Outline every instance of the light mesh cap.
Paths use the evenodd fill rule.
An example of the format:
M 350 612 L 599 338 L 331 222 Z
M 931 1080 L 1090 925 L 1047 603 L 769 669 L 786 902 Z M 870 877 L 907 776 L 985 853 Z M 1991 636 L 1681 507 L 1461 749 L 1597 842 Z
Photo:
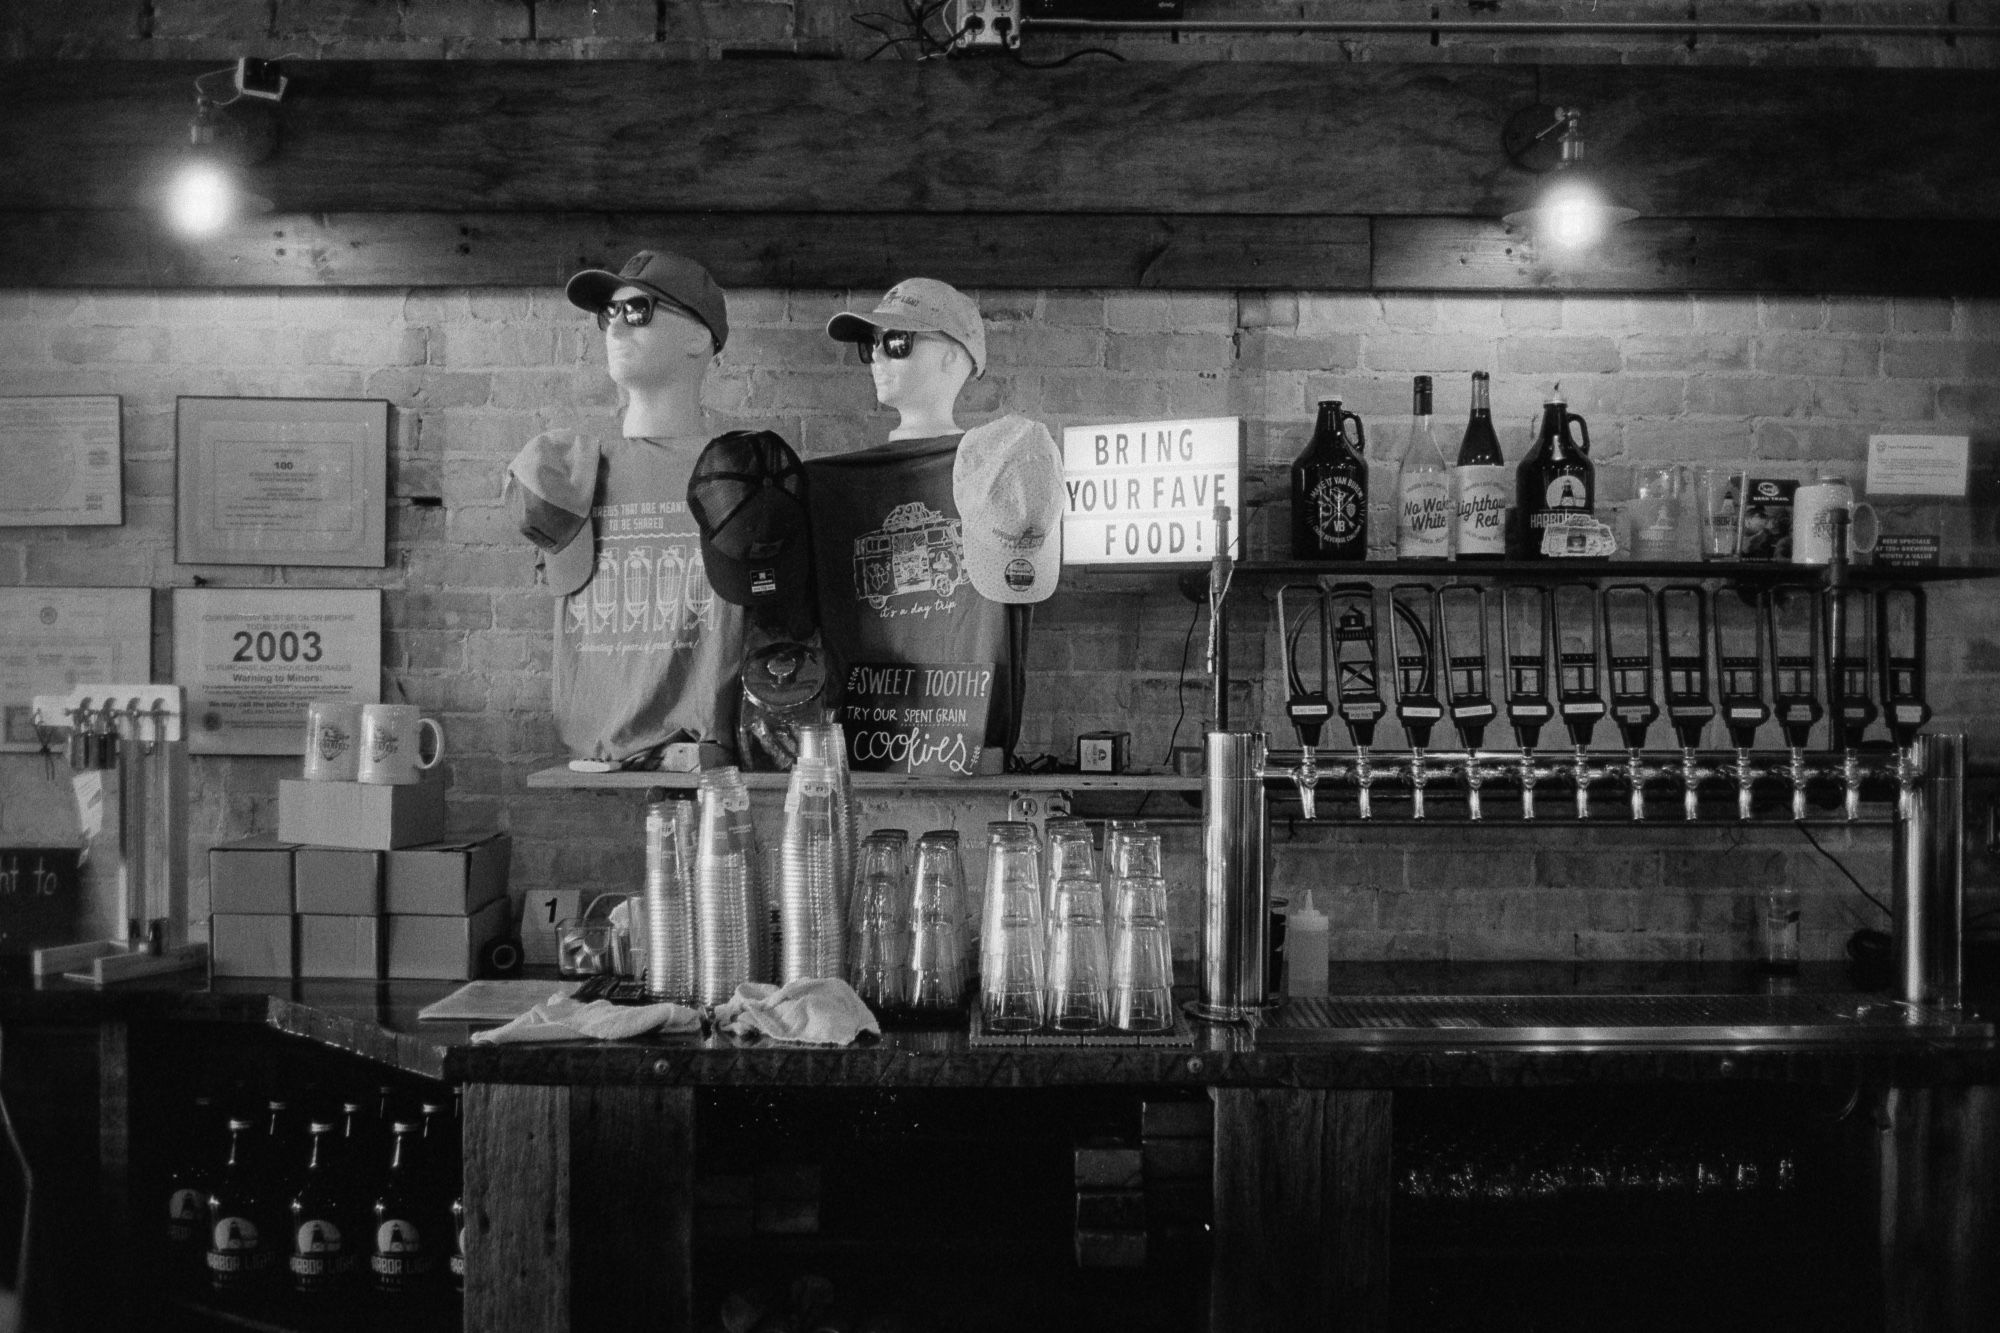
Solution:
M 968 573 L 975 590 L 993 602 L 1032 603 L 1044 600 L 1056 590 L 1061 565 L 1061 523 L 1065 504 L 1061 455 L 1049 432 L 1041 424 L 1014 414 L 966 431 L 956 450 L 952 492 L 961 518 Z

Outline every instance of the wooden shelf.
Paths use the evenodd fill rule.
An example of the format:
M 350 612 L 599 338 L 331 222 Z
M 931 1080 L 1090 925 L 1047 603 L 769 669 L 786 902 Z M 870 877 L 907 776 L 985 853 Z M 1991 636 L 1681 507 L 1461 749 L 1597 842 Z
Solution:
M 851 777 L 857 792 L 950 795 L 984 794 L 1001 795 L 1019 791 L 1114 792 L 1123 793 L 1168 792 L 1198 793 L 1202 788 L 1202 778 L 1165 774 L 1010 774 L 953 778 L 856 772 Z M 526 785 L 532 789 L 632 790 L 655 788 L 692 791 L 699 785 L 701 774 L 650 771 L 576 772 L 564 765 L 530 773 Z M 750 790 L 783 791 L 789 785 L 789 773 L 750 772 L 742 775 Z
M 1456 579 L 1517 578 L 1622 581 L 1649 579 L 1688 581 L 1711 580 L 1822 583 L 1826 567 L 1762 561 L 1519 560 L 1473 561 L 1425 559 L 1415 560 L 1332 562 L 1277 560 L 1237 562 L 1236 575 L 1254 578 L 1296 577 L 1343 581 L 1444 577 Z M 2000 568 L 1973 566 L 1890 567 L 1869 565 L 1849 565 L 1849 581 L 1864 584 L 1953 581 L 2000 576 Z

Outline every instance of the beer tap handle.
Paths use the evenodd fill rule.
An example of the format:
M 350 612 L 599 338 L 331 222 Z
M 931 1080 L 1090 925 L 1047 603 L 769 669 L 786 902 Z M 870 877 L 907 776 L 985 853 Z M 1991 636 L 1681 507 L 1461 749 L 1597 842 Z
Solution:
M 1868 589 L 1845 585 L 1824 590 L 1828 700 L 1830 716 L 1840 719 L 1840 749 L 1856 749 L 1865 742 L 1867 730 L 1881 714 L 1875 696 L 1877 635 L 1875 621 L 1877 599 Z
M 1601 629 L 1598 621 L 1599 601 L 1587 585 L 1561 585 L 1554 589 L 1552 600 L 1558 688 L 1558 709 L 1574 745 L 1580 751 L 1589 748 L 1596 723 L 1607 711 L 1601 692 Z
M 1876 619 L 1877 645 L 1876 661 L 1879 674 L 1882 715 L 1899 750 L 1907 750 L 1932 715 L 1926 696 L 1927 615 L 1925 593 L 1916 586 L 1890 586 L 1878 590 Z
M 1700 747 L 1707 725 L 1717 712 L 1710 688 L 1707 592 L 1699 586 L 1679 585 L 1660 588 L 1656 596 L 1666 713 L 1681 748 L 1691 751 Z
M 1431 729 L 1444 714 L 1437 689 L 1438 625 L 1436 592 L 1427 584 L 1396 584 L 1389 589 L 1396 714 L 1412 749 L 1421 750 L 1429 745 Z
M 1526 753 L 1536 748 L 1542 727 L 1554 716 L 1548 695 L 1553 643 L 1549 588 L 1541 585 L 1510 585 L 1502 589 L 1502 651 L 1506 672 L 1506 704 L 1508 719 L 1519 747 Z
M 1771 648 L 1772 696 L 1776 716 L 1787 745 L 1797 753 L 1810 745 L 1811 731 L 1824 712 L 1820 699 L 1820 650 L 1819 599 L 1810 588 L 1786 584 L 1771 590 L 1765 602 Z
M 1637 751 L 1644 749 L 1650 727 L 1660 711 L 1656 696 L 1654 663 L 1657 637 L 1654 602 L 1647 587 L 1629 584 L 1606 587 L 1601 594 L 1611 713 L 1628 750 Z
M 1381 692 L 1374 594 L 1371 584 L 1344 584 L 1336 585 L 1325 593 L 1331 628 L 1336 710 L 1347 728 L 1352 746 L 1364 753 L 1373 743 L 1376 724 L 1386 710 Z
M 1765 595 L 1740 589 L 1720 591 L 1711 604 L 1714 645 L 1722 715 L 1733 746 L 1739 751 L 1739 762 L 1747 762 L 1747 752 L 1755 746 L 1757 732 L 1772 714 L 1764 690 L 1768 674 L 1767 619 L 1764 608 Z
M 1445 667 L 1445 696 L 1452 721 L 1463 749 L 1474 752 L 1483 744 L 1485 728 L 1497 713 L 1491 697 L 1486 593 L 1480 585 L 1454 583 L 1439 590 L 1437 604 Z
M 1291 584 L 1278 589 L 1278 609 L 1281 632 L 1282 664 L 1289 690 L 1286 711 L 1303 750 L 1315 751 L 1332 710 L 1328 689 L 1329 672 L 1328 629 L 1325 594 L 1318 584 Z M 1301 669 L 1300 643 L 1310 627 L 1311 653 L 1316 669 L 1316 684 L 1307 681 Z M 1303 596 L 1307 604 L 1294 616 L 1287 599 L 1297 602 Z

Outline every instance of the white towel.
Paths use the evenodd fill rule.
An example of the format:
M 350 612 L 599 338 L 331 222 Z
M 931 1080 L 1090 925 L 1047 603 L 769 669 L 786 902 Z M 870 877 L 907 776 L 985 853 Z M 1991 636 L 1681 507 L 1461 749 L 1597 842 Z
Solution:
M 717 1028 L 739 1036 L 760 1035 L 776 1042 L 837 1046 L 848 1045 L 864 1032 L 880 1036 L 880 1027 L 872 1012 L 848 983 L 836 978 L 807 978 L 780 987 L 765 983 L 741 983 L 731 1000 L 715 1008 Z
M 700 1030 L 701 1012 L 672 1002 L 640 1006 L 616 1005 L 606 1001 L 579 1002 L 557 994 L 502 1026 L 473 1034 L 472 1042 L 487 1044 L 579 1040 L 624 1040 L 654 1031 L 681 1033 Z

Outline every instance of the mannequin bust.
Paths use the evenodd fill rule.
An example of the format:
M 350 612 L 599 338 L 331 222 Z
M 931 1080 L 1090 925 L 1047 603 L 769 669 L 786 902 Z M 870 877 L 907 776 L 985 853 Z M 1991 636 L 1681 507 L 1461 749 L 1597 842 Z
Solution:
M 638 327 L 613 319 L 604 330 L 608 375 L 627 395 L 621 430 L 625 437 L 681 438 L 707 435 L 700 399 L 703 380 L 717 353 L 710 330 L 692 315 L 662 301 L 647 324 Z M 611 298 L 613 304 L 649 293 L 627 284 L 616 289 Z
M 870 364 L 878 403 L 899 412 L 899 423 L 890 433 L 889 440 L 932 438 L 962 431 L 955 421 L 955 405 L 972 369 L 970 357 L 962 346 L 943 333 L 917 332 L 908 357 L 897 359 L 884 354 L 878 345 Z

